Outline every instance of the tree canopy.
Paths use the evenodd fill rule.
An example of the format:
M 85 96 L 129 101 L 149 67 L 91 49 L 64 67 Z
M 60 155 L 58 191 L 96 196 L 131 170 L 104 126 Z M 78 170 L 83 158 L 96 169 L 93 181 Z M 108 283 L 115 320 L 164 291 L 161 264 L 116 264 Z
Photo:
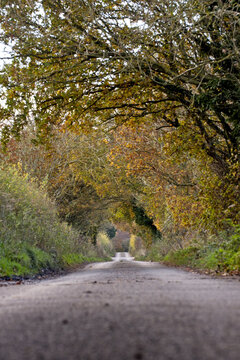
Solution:
M 41 134 L 45 135 L 54 125 L 77 126 L 88 128 L 101 123 L 108 129 L 124 122 L 135 123 L 148 118 L 162 120 L 159 129 L 186 127 L 191 129 L 192 137 L 201 140 L 201 145 L 214 160 L 219 172 L 228 172 L 229 162 L 239 159 L 240 62 L 239 58 L 240 26 L 239 22 L 240 8 L 238 1 L 232 0 L 185 0 L 133 0 L 127 3 L 122 0 L 106 0 L 102 1 L 84 0 L 33 0 L 19 1 L 1 0 L 0 18 L 1 22 L 1 41 L 12 46 L 11 63 L 6 65 L 1 77 L 2 92 L 6 99 L 1 111 L 3 137 L 7 139 L 11 132 L 18 134 L 27 122 L 35 121 Z

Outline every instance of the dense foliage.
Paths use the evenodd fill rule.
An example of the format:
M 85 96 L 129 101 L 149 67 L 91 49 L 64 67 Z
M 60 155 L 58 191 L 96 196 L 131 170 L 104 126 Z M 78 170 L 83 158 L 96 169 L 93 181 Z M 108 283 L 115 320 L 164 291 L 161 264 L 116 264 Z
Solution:
M 102 224 L 109 220 L 134 234 L 142 237 L 148 249 L 153 242 L 156 250 L 161 246 L 163 253 L 187 246 L 194 241 L 204 244 L 211 238 L 239 223 L 240 213 L 240 123 L 239 119 L 240 103 L 240 6 L 237 0 L 133 0 L 129 2 L 122 0 L 36 0 L 20 1 L 0 0 L 1 41 L 11 46 L 10 58 L 3 68 L 0 77 L 2 101 L 0 107 L 2 141 L 8 153 L 8 162 L 21 162 L 24 169 L 41 182 L 45 180 L 49 195 L 56 200 L 60 217 L 78 228 L 95 243 Z
M 43 0 L 13 1 L 2 0 L 0 13 L 2 28 L 1 40 L 13 47 L 11 64 L 7 65 L 1 81 L 7 94 L 7 109 L 2 111 L 2 116 L 13 121 L 12 131 L 17 132 L 33 117 L 43 133 L 54 124 L 80 124 L 84 122 L 88 127 L 97 122 L 108 122 L 115 118 L 114 124 L 125 121 L 149 116 L 154 119 L 161 118 L 162 127 L 191 128 L 192 138 L 199 137 L 203 147 L 214 160 L 220 171 L 225 172 L 229 168 L 228 160 L 239 159 L 239 50 L 240 32 L 239 19 L 240 5 L 235 0 L 219 1 L 207 0 L 203 1 L 155 0 L 151 1 L 133 0 L 129 3 L 119 0 L 94 1 L 90 0 L 62 1 Z M 5 126 L 4 135 L 8 134 L 10 126 Z

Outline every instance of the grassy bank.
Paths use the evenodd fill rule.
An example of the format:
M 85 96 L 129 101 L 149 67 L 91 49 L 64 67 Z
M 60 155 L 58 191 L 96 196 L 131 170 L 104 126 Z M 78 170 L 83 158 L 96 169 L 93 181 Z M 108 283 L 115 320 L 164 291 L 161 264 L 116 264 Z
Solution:
M 54 202 L 50 200 L 44 188 L 40 188 L 28 175 L 22 176 L 19 170 L 13 167 L 0 165 L 0 276 L 9 276 L 16 275 L 21 276 L 32 275 L 40 273 L 44 270 L 56 270 L 88 262 L 104 260 L 99 256 L 97 250 L 85 239 L 83 239 L 75 229 L 59 220 Z
M 237 227 L 235 233 L 229 240 L 224 242 L 220 244 L 214 243 L 210 243 L 202 247 L 195 247 L 191 246 L 184 249 L 179 250 L 175 252 L 171 252 L 163 258 L 163 262 L 179 266 L 185 266 L 197 269 L 204 270 L 211 272 L 221 273 L 240 274 L 240 227 Z
M 179 266 L 183 266 L 195 269 L 217 273 L 240 274 L 240 225 L 234 227 L 233 234 L 224 241 L 212 241 L 204 245 L 189 246 L 183 249 L 174 251 L 170 250 L 166 256 L 161 253 L 161 243 L 159 243 L 148 250 L 144 257 L 137 257 L 138 260 L 153 261 L 161 262 L 170 265 Z

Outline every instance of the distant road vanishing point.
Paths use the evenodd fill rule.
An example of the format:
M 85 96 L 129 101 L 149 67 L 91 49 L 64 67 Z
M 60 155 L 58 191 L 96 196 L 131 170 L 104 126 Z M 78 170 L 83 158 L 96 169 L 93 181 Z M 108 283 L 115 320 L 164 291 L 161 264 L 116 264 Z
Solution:
M 114 255 L 116 256 L 111 259 L 114 261 L 130 261 L 134 260 L 134 258 L 130 256 L 131 255 L 127 252 L 118 252 Z
M 15 286 L 0 284 L 0 360 L 132 360 L 137 359 L 156 360 L 240 360 L 240 281 L 231 279 L 217 279 L 172 268 L 156 263 L 134 261 L 128 253 L 117 253 L 112 262 L 92 264 L 71 274 L 57 278 Z

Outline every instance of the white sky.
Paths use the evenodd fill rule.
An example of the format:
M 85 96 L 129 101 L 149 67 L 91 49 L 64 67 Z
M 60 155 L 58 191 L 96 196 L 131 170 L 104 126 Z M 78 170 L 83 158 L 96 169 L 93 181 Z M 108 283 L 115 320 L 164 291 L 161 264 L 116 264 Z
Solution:
M 10 50 L 9 46 L 8 49 L 4 44 L 0 43 L 0 68 L 1 69 L 4 63 L 4 62 L 8 61 L 6 60 L 1 59 L 2 58 L 7 57 L 11 56 L 10 55 L 8 51 Z

